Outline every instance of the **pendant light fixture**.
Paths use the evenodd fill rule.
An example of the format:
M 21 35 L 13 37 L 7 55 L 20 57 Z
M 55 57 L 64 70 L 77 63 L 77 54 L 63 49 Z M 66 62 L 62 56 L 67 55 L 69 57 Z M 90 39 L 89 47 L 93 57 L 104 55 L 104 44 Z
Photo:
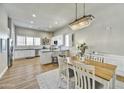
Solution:
M 77 19 L 77 3 L 74 5 L 76 6 L 75 10 L 76 20 L 69 24 L 69 27 L 73 30 L 79 30 L 86 27 L 90 25 L 95 18 L 94 16 L 90 14 L 91 15 L 85 15 L 85 2 L 84 5 L 84 16 L 80 18 Z

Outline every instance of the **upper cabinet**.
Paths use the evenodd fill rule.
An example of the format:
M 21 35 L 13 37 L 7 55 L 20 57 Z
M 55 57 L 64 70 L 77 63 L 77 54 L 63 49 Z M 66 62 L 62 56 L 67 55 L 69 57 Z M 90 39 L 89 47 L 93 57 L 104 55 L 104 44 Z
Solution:
M 63 46 L 68 47 L 72 47 L 74 44 L 74 35 L 72 33 L 68 33 L 70 34 L 60 35 L 56 36 L 51 39 L 51 45 Z
M 70 33 L 65 35 L 65 41 L 64 39 L 65 43 L 65 47 L 72 47 L 74 44 L 74 34 Z
M 51 40 L 51 45 L 63 46 L 64 44 L 64 35 L 60 35 L 53 37 Z

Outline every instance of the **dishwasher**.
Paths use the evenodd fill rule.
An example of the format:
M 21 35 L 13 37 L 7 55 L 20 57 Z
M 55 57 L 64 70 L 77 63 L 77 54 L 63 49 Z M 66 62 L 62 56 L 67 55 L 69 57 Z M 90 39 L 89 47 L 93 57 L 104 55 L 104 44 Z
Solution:
M 39 57 L 40 56 L 39 53 L 40 50 L 39 49 L 35 49 L 35 57 Z

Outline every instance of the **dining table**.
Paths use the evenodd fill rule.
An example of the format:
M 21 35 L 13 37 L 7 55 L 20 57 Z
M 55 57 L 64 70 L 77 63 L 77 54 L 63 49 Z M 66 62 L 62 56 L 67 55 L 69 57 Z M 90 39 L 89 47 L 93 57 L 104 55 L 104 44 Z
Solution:
M 109 64 L 105 62 L 103 63 L 97 61 L 89 60 L 91 59 L 87 60 L 85 60 L 81 61 L 83 60 L 79 60 L 71 58 L 66 62 L 69 64 L 69 65 L 72 70 L 73 68 L 73 63 L 76 62 L 78 63 L 79 62 L 83 64 L 90 65 L 94 66 L 95 68 L 95 80 L 100 83 L 104 85 L 104 89 L 115 89 L 116 74 L 116 72 L 117 66 L 112 64 Z

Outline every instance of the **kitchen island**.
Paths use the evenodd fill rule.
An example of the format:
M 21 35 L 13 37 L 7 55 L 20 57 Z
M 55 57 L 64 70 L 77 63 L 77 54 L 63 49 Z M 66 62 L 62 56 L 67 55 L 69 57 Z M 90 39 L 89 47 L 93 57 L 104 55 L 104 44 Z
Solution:
M 47 49 L 43 49 L 41 50 L 40 51 L 40 60 L 41 64 L 47 64 L 52 63 L 52 57 L 55 56 L 57 56 L 55 57 L 59 56 L 60 51 L 58 50 L 51 50 Z

